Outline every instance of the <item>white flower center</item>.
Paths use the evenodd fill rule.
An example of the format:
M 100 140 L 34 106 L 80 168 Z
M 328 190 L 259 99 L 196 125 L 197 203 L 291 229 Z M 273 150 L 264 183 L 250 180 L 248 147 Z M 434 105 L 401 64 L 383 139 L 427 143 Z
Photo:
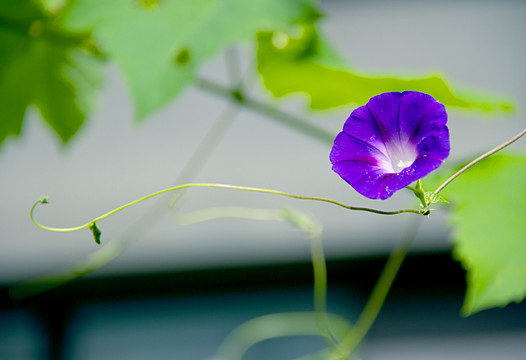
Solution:
M 413 161 L 405 160 L 400 160 L 397 165 L 397 166 L 400 170 L 400 171 L 407 167 L 412 166 L 410 165 L 414 162 Z
M 389 163 L 384 163 L 385 167 L 388 172 L 399 173 L 404 169 L 411 166 L 416 159 L 417 155 L 416 148 L 413 144 L 409 143 L 405 144 L 405 146 L 396 141 L 394 141 L 385 146 L 388 152 L 388 156 L 390 161 Z

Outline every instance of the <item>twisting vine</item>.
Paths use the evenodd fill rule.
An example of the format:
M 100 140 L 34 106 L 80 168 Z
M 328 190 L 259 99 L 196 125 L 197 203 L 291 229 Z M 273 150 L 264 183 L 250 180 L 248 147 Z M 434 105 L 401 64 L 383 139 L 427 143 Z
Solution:
M 65 228 L 53 227 L 41 224 L 34 218 L 34 211 L 37 205 L 42 204 L 46 204 L 50 201 L 48 197 L 44 197 L 36 201 L 32 206 L 30 210 L 30 217 L 32 222 L 40 228 L 48 231 L 59 232 L 70 232 L 88 228 L 94 233 L 95 241 L 100 244 L 100 231 L 97 226 L 97 222 L 129 207 L 149 199 L 166 193 L 189 188 L 197 187 L 218 188 L 252 192 L 272 194 L 282 196 L 298 199 L 324 202 L 339 206 L 349 210 L 368 212 L 383 215 L 396 215 L 406 213 L 410 213 L 422 215 L 427 214 L 425 209 L 418 210 L 410 209 L 406 209 L 391 211 L 385 211 L 371 208 L 350 206 L 334 200 L 326 198 L 297 195 L 280 191 L 260 188 L 239 186 L 222 184 L 204 183 L 190 183 L 167 188 L 147 195 L 116 208 L 104 214 L 99 216 L 84 224 L 78 226 Z

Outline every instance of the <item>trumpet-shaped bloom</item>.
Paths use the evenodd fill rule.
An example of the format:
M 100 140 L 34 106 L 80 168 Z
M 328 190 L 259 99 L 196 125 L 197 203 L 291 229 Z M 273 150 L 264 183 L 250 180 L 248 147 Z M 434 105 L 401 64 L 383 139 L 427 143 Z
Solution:
M 387 199 L 400 189 L 423 177 L 440 166 L 450 153 L 449 135 L 445 107 L 428 94 L 410 91 L 401 93 L 395 92 L 381 94 L 371 98 L 367 104 L 354 110 L 344 124 L 343 131 L 337 135 L 330 156 L 333 170 L 363 196 L 373 199 Z

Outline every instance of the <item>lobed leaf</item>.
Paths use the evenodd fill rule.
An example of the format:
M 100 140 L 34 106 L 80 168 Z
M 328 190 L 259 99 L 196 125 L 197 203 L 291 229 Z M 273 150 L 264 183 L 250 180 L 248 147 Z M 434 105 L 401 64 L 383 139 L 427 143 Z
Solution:
M 52 17 L 30 0 L 11 0 L 3 3 L 0 9 L 0 91 L 1 124 L 0 129 L 0 144 L 9 136 L 16 136 L 20 134 L 27 108 L 33 105 L 37 107 L 46 123 L 53 129 L 63 142 L 67 142 L 80 128 L 93 105 L 95 91 L 100 82 L 100 68 L 98 62 L 81 47 L 84 39 L 84 35 L 63 33 L 54 26 Z
M 391 76 L 387 77 L 374 77 L 362 75 L 357 72 L 348 70 L 343 61 L 330 46 L 324 38 L 319 35 L 314 24 L 315 18 L 309 22 L 299 23 L 296 29 L 287 34 L 282 32 L 263 32 L 258 35 L 257 68 L 265 87 L 273 96 L 278 98 L 295 93 L 302 93 L 308 96 L 311 110 L 324 110 L 350 104 L 364 104 L 373 96 L 386 92 L 412 90 L 428 93 L 444 105 L 462 108 L 472 108 L 488 111 L 500 110 L 509 112 L 513 107 L 511 103 L 485 95 L 481 95 L 469 90 L 453 92 L 445 80 L 439 75 L 424 77 L 416 76 L 405 78 Z
M 312 0 L 221 0 L 138 1 L 134 0 L 75 0 L 64 11 L 61 21 L 64 26 L 79 31 L 91 31 L 104 53 L 117 63 L 126 79 L 135 102 L 137 119 L 142 119 L 170 101 L 194 78 L 200 65 L 226 47 L 236 43 L 255 39 L 256 32 L 264 30 L 268 31 L 284 27 L 300 18 L 311 9 Z
M 444 191 L 453 206 L 450 218 L 453 225 L 454 256 L 460 260 L 467 273 L 467 290 L 462 312 L 467 315 L 496 306 L 504 306 L 511 302 L 521 302 L 526 295 L 526 211 L 526 155 L 495 155 L 482 161 L 455 180 Z

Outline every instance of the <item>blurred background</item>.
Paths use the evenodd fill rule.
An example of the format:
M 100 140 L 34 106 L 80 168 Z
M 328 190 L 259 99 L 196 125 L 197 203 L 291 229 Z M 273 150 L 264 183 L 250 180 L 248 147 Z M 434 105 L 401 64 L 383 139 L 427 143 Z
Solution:
M 0 285 L 3 291 L 0 306 L 0 359 L 211 359 L 222 341 L 238 325 L 257 316 L 279 312 L 312 311 L 312 277 L 309 242 L 305 235 L 285 222 L 242 219 L 218 219 L 192 225 L 178 225 L 170 195 L 141 204 L 100 222 L 103 247 L 113 244 L 102 258 L 118 257 L 81 279 L 16 303 L 7 296 L 8 287 L 49 273 L 61 277 L 100 264 L 91 232 L 48 233 L 32 225 L 27 212 L 34 201 L 47 194 L 52 203 L 35 211 L 38 220 L 51 226 L 75 226 L 141 196 L 181 182 L 179 177 L 209 131 L 226 132 L 192 182 L 212 182 L 274 189 L 303 195 L 326 197 L 346 203 L 392 210 L 415 205 L 411 194 L 400 192 L 384 203 L 363 199 L 331 170 L 328 158 L 330 147 L 255 112 L 237 106 L 191 85 L 180 97 L 140 124 L 134 122 L 133 103 L 118 68 L 108 63 L 103 90 L 98 95 L 96 110 L 81 130 L 68 144 L 62 146 L 34 109 L 27 112 L 22 137 L 7 139 L 0 151 L 1 214 L 0 219 Z M 526 99 L 526 71 L 523 64 L 526 5 L 523 1 L 389 1 L 385 0 L 361 1 L 325 0 L 319 4 L 324 16 L 319 26 L 352 66 L 366 74 L 442 73 L 450 82 L 511 98 L 518 105 L 514 114 L 492 114 L 454 109 L 448 111 L 451 140 L 451 164 L 477 155 L 513 136 L 523 128 Z M 526 310 L 524 303 L 463 318 L 459 314 L 465 288 L 464 271 L 451 257 L 450 233 L 446 211 L 437 211 L 420 229 L 410 255 L 375 326 L 357 353 L 361 359 L 522 359 L 526 350 Z M 186 193 L 180 211 L 185 213 L 218 206 L 237 206 L 264 209 L 293 208 L 309 214 L 323 225 L 323 245 L 328 259 L 329 311 L 353 319 L 358 315 L 391 249 L 402 239 L 410 222 L 409 216 L 384 217 L 371 214 L 351 213 L 333 206 L 273 196 L 214 189 L 192 189 Z M 248 351 L 246 359 L 291 359 L 322 348 L 324 342 L 313 336 L 264 341 Z M 328 112 L 307 112 L 305 98 L 299 95 L 273 102 L 278 108 L 337 135 L 353 106 L 342 107 Z M 263 101 L 272 101 L 255 73 L 251 46 L 236 48 L 248 95 Z M 229 83 L 224 53 L 201 67 L 198 76 L 222 83 Z M 142 220 L 153 207 L 162 209 L 146 227 Z M 216 121 L 230 121 L 228 128 L 214 129 Z M 524 142 L 513 145 L 525 150 Z

